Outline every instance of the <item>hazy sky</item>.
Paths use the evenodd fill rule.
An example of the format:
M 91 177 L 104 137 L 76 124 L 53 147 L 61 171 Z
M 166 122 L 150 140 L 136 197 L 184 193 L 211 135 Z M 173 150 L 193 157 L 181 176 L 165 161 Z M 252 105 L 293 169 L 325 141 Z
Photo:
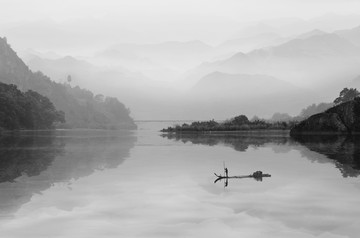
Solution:
M 360 1 L 352 0 L 304 0 L 300 1 L 292 0 L 130 0 L 34 0 L 30 1 L 24 0 L 0 0 L 1 5 L 0 12 L 0 36 L 7 36 L 13 47 L 17 50 L 21 51 L 28 48 L 36 49 L 42 51 L 54 51 L 64 54 L 82 54 L 81 48 L 88 49 L 97 49 L 118 43 L 158 43 L 171 40 L 182 41 L 200 40 L 212 45 L 217 45 L 228 39 L 237 31 L 243 27 L 242 23 L 289 17 L 294 19 L 298 18 L 305 20 L 328 14 L 346 15 L 357 14 L 360 7 Z M 286 24 L 291 21 L 283 19 L 276 23 Z
M 196 83 L 200 78 L 188 80 L 188 70 L 192 70 L 203 63 L 226 58 L 240 51 L 245 52 L 275 44 L 315 29 L 331 32 L 341 29 L 349 29 L 360 25 L 360 0 L 125 0 L 0 0 L 0 36 L 6 36 L 11 47 L 26 61 L 26 56 L 39 55 L 44 58 L 70 55 L 107 69 L 110 65 L 119 71 L 123 68 L 130 71 L 130 79 L 125 78 L 122 72 L 111 80 L 116 83 L 106 83 L 101 93 L 107 94 L 114 90 L 113 96 L 117 96 L 130 107 L 137 118 L 154 119 L 153 115 L 145 115 L 147 109 L 138 99 L 138 94 L 130 94 L 135 95 L 133 104 L 118 92 L 126 83 L 137 85 L 139 76 L 159 82 L 179 82 L 178 86 L 190 82 Z M 118 58 L 101 58 L 101 53 L 114 49 L 122 43 L 159 44 L 163 47 L 165 41 L 200 41 L 210 46 L 191 46 L 191 52 L 207 47 L 207 55 L 203 57 L 197 54 L 181 58 L 179 53 L 162 54 L 158 49 L 147 55 L 122 50 Z M 261 42 L 256 45 L 250 45 L 248 49 L 232 49 L 228 51 L 221 48 L 221 44 L 233 39 L 257 36 L 265 33 L 276 35 L 278 41 Z M 162 101 L 163 95 L 155 90 L 165 91 L 161 88 L 152 90 L 141 84 L 145 91 L 151 91 L 149 98 L 157 94 Z M 301 85 L 313 85 L 313 81 L 307 78 L 301 80 Z M 141 112 L 134 103 L 138 103 L 145 108 L 144 116 L 140 117 Z M 79 86 L 88 88 L 90 84 L 89 78 L 83 77 L 84 84 Z M 59 66 L 63 75 L 68 75 L 67 68 Z M 173 56 L 180 57 L 179 62 L 168 60 Z M 184 62 L 189 63 L 191 59 L 191 65 L 184 67 L 178 66 Z M 288 76 L 285 71 L 286 78 L 289 82 L 294 83 Z M 100 90 L 95 85 L 91 90 Z M 185 115 L 186 119 L 195 117 Z M 31 69 L 41 70 L 48 74 L 45 69 Z M 140 46 L 139 52 L 144 53 Z M 93 82 L 99 82 L 97 77 Z M 293 109 L 299 111 L 301 107 Z
M 137 17 L 151 16 L 155 18 L 160 18 L 165 20 L 167 16 L 176 15 L 184 16 L 188 14 L 207 15 L 231 18 L 240 21 L 256 20 L 264 18 L 285 17 L 296 17 L 309 18 L 331 12 L 342 14 L 358 13 L 358 9 L 360 9 L 360 1 L 354 0 L 251 0 L 130 0 L 50 0 L 34 0 L 30 1 L 24 0 L 1 0 L 0 17 L 1 22 L 42 19 L 42 18 L 49 18 L 58 21 L 68 20 L 74 18 L 92 17 L 97 18 L 124 16 L 139 18 Z

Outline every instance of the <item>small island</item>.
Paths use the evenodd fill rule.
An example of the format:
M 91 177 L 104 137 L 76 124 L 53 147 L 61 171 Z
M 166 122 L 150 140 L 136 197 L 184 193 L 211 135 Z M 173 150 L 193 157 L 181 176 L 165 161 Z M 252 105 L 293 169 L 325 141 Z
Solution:
M 295 136 L 301 134 L 351 134 L 360 133 L 360 93 L 354 88 L 344 88 L 340 93 L 339 97 L 334 100 L 334 106 L 325 109 L 319 113 L 314 113 L 305 118 L 299 116 L 290 118 L 286 121 L 279 121 L 259 119 L 258 118 L 250 120 L 244 115 L 240 115 L 223 122 L 218 122 L 214 120 L 206 121 L 197 121 L 190 124 L 184 123 L 183 125 L 179 125 L 162 129 L 161 132 L 174 133 L 197 132 L 195 133 L 218 132 L 247 131 L 267 131 L 280 130 L 289 131 L 291 136 Z
M 283 121 L 271 122 L 260 119 L 250 120 L 244 115 L 240 115 L 228 120 L 226 120 L 223 122 L 218 122 L 214 120 L 206 121 L 197 121 L 190 124 L 185 123 L 182 125 L 178 125 L 171 127 L 165 128 L 160 131 L 165 132 L 174 132 L 178 133 L 185 132 L 212 132 L 218 131 L 222 132 L 227 131 L 244 131 L 267 130 L 288 130 L 292 128 L 296 122 L 294 121 Z

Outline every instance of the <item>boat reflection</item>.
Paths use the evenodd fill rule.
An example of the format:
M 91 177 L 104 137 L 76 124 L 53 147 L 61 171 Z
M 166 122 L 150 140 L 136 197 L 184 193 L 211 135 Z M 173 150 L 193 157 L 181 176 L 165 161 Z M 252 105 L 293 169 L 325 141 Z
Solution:
M 349 177 L 356 177 L 360 175 L 360 135 L 347 136 L 333 135 L 323 135 L 319 136 L 311 135 L 305 135 L 293 137 L 289 137 L 287 133 L 269 133 L 242 133 L 236 134 L 232 133 L 228 134 L 224 133 L 219 134 L 189 133 L 178 134 L 172 133 L 162 134 L 163 137 L 173 140 L 180 141 L 184 143 L 191 143 L 211 146 L 220 145 L 225 145 L 230 147 L 237 151 L 244 152 L 251 148 L 255 148 L 269 146 L 274 149 L 276 153 L 286 153 L 290 150 L 298 150 L 301 154 L 312 162 L 325 163 L 333 163 L 335 166 L 341 173 L 344 178 Z M 324 156 L 319 156 L 310 152 L 315 152 Z
M 257 171 L 252 174 L 248 175 L 238 176 L 228 176 L 227 173 L 227 169 L 225 168 L 226 169 L 225 172 L 226 175 L 225 176 L 219 175 L 215 173 L 214 173 L 217 178 L 214 182 L 215 183 L 217 183 L 219 181 L 224 180 L 224 187 L 227 187 L 229 179 L 237 179 L 252 178 L 258 181 L 262 182 L 263 178 L 266 177 L 271 177 L 271 175 L 269 174 L 265 174 L 261 171 Z

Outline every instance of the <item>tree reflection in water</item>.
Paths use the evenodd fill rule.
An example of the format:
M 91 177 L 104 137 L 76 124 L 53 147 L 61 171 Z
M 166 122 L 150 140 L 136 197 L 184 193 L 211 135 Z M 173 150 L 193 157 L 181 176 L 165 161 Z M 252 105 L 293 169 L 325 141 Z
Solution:
M 90 131 L 76 131 L 52 131 L 30 132 L 22 132 L 11 135 L 0 137 L 0 217 L 5 217 L 10 216 L 24 204 L 28 202 L 35 193 L 40 193 L 48 189 L 55 183 L 68 181 L 91 175 L 94 171 L 99 170 L 114 168 L 118 166 L 129 156 L 130 150 L 134 145 L 136 141 L 136 137 L 130 132 Z
M 42 171 L 46 170 L 53 161 L 55 157 L 64 153 L 64 141 L 59 140 L 55 141 L 53 132 L 49 132 L 40 136 L 34 132 L 21 135 L 11 135 L 3 136 L 0 140 L 0 183 L 7 182 L 14 182 L 15 179 L 23 175 L 30 177 L 39 175 Z
M 229 134 L 223 133 L 216 134 L 216 133 L 209 134 L 199 133 L 183 133 L 179 134 L 175 133 L 170 133 L 162 134 L 163 137 L 174 140 L 181 141 L 184 143 L 190 142 L 194 144 L 199 144 L 212 146 L 220 144 L 230 146 L 235 150 L 243 152 L 249 149 L 249 147 L 260 147 L 267 143 L 286 144 L 291 140 L 287 134 L 289 133 L 280 132 L 276 133 L 272 133 L 266 134 L 262 133 L 238 134 L 233 133 Z
M 298 142 L 303 145 L 310 150 L 324 155 L 328 158 L 334 161 L 336 167 L 340 170 L 343 177 L 356 177 L 360 175 L 360 136 L 352 135 L 354 136 L 328 135 L 315 136 L 313 135 L 303 135 L 294 137 L 294 140 Z
M 173 140 L 180 141 L 184 143 L 189 143 L 213 146 L 220 144 L 229 146 L 238 151 L 242 152 L 246 151 L 250 148 L 262 147 L 269 144 L 279 145 L 300 151 L 309 160 L 321 163 L 334 163 L 336 168 L 339 169 L 343 177 L 356 177 L 360 175 L 360 135 L 356 136 L 324 135 L 319 136 L 309 135 L 297 136 L 293 138 L 289 137 L 287 133 L 278 133 L 273 132 L 269 133 L 242 133 L 236 134 L 232 133 L 228 134 L 224 133 L 215 134 L 193 133 L 184 133 L 180 134 L 172 133 L 162 134 L 163 137 Z M 319 156 L 313 156 L 309 155 L 309 150 L 326 156 L 327 160 L 325 161 Z

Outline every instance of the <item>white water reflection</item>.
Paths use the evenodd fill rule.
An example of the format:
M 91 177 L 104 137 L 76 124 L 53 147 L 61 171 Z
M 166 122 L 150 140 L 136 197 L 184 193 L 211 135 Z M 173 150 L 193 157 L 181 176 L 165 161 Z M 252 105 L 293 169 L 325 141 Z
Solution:
M 32 195 L 26 201 L 17 203 L 18 207 L 10 217 L 6 216 L 0 222 L 1 237 L 356 237 L 360 229 L 358 218 L 360 211 L 358 204 L 360 197 L 360 186 L 358 177 L 343 177 L 333 160 L 328 159 L 325 155 L 309 150 L 307 146 L 291 141 L 287 138 L 262 140 L 254 143 L 247 139 L 248 147 L 242 151 L 218 138 L 213 146 L 203 143 L 194 143 L 189 139 L 185 141 L 163 138 L 153 130 L 144 129 L 137 132 L 136 139 L 132 135 L 121 136 L 122 139 L 103 139 L 93 143 L 84 138 L 73 139 L 65 137 L 64 153 L 56 157 L 49 167 L 38 175 L 17 177 L 15 184 L 7 182 L 0 184 L 1 194 L 6 194 L 17 186 L 22 186 L 22 190 L 29 190 L 42 184 L 52 184 L 35 191 L 27 191 Z M 251 179 L 243 180 L 229 180 L 229 187 L 224 189 L 223 184 L 214 184 L 214 172 L 222 172 L 224 160 L 229 170 L 229 175 L 244 175 L 260 170 L 273 176 L 260 182 Z M 55 165 L 57 169 L 77 168 L 66 173 L 68 179 L 51 180 Z M 109 159 L 123 162 L 116 162 L 108 169 L 104 162 Z M 244 140 L 232 138 L 230 141 L 236 144 L 244 144 Z M 88 162 L 70 163 L 76 157 L 85 161 L 90 158 Z M 152 126 L 146 123 L 138 127 L 145 128 Z M 308 155 L 317 156 L 319 160 L 310 159 Z M 93 168 L 90 173 L 85 172 L 89 167 Z M 89 152 L 81 156 L 83 150 Z

